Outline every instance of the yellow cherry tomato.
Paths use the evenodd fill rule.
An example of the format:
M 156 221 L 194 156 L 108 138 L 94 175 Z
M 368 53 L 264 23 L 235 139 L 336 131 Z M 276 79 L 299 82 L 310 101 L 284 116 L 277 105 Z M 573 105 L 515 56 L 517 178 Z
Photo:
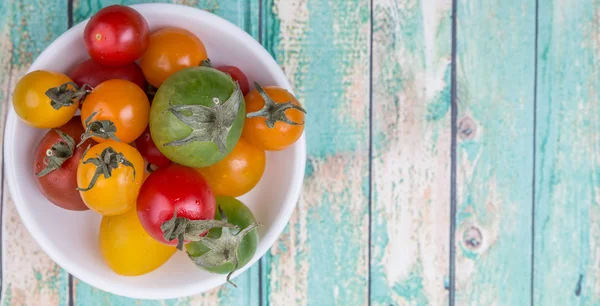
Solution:
M 51 99 L 46 95 L 46 91 L 51 88 L 55 88 L 72 81 L 69 77 L 61 73 L 50 71 L 37 70 L 27 74 L 20 79 L 16 85 L 13 93 L 12 102 L 16 113 L 23 121 L 32 126 L 38 128 L 55 128 L 66 124 L 74 115 L 78 109 L 79 105 L 78 101 L 69 106 L 60 107 L 58 110 L 53 108 L 51 104 Z M 68 89 L 74 89 L 69 84 Z
M 107 216 L 121 214 L 135 207 L 138 194 L 144 178 L 144 160 L 136 149 L 127 144 L 110 140 L 93 146 L 86 152 L 79 163 L 77 171 L 77 184 L 81 197 L 88 208 L 100 214 Z M 107 172 L 108 178 L 103 170 Z
M 130 276 L 135 276 L 148 273 L 163 265 L 176 251 L 176 247 L 163 244 L 155 240 L 145 231 L 140 222 L 138 217 L 137 210 L 133 209 L 123 214 L 115 216 L 104 216 L 101 222 L 99 236 L 99 241 L 101 253 L 105 261 L 112 270 L 119 275 Z
M 264 171 L 266 162 L 266 157 L 264 151 L 253 146 L 245 140 L 240 139 L 230 154 L 219 162 L 208 167 L 195 169 L 204 176 L 212 190 L 217 195 L 236 197 L 240 196 L 250 191 L 259 181 Z

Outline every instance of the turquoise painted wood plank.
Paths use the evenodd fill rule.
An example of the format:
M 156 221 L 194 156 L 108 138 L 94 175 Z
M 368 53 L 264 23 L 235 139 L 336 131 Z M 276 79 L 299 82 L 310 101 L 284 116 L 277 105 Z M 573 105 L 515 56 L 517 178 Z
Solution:
M 450 215 L 449 207 L 450 155 L 450 123 L 451 1 L 401 0 L 397 1 L 375 0 L 373 22 L 373 96 L 372 217 L 371 305 L 442 305 L 448 303 L 448 293 L 445 286 L 449 265 L 449 243 L 448 234 Z
M 230 21 L 246 31 L 256 38 L 258 37 L 259 25 L 258 17 L 259 4 L 259 0 L 74 0 L 73 21 L 77 23 L 90 17 L 101 8 L 110 5 L 119 4 L 128 5 L 144 3 L 172 3 L 186 5 L 200 8 L 220 16 Z
M 2 272 L 1 305 L 66 305 L 68 301 L 68 274 L 55 264 L 37 245 L 22 224 L 5 186 L 2 198 Z M 14 86 L 40 52 L 55 38 L 67 29 L 67 1 L 24 0 L 22 1 L 0 1 L 0 61 L 0 101 L 2 101 L 0 121 L 1 131 L 3 131 L 5 116 L 11 102 L 11 93 Z M 5 185 L 4 178 L 1 183 Z
M 539 14 L 537 116 L 537 157 L 536 166 L 534 304 L 539 305 L 600 305 L 600 144 L 599 140 L 600 122 L 600 0 L 583 0 L 567 4 L 563 1 L 540 1 Z
M 164 305 L 249 305 L 258 305 L 259 299 L 259 274 L 258 263 L 242 275 L 236 278 L 237 289 L 226 285 L 199 295 L 186 298 L 161 301 L 141 301 L 113 295 L 96 289 L 81 281 L 75 281 L 74 298 L 76 305 Z M 75 1 L 73 9 L 73 19 L 75 23 L 87 19 L 100 9 L 109 5 L 118 4 L 128 5 L 152 2 L 164 2 L 182 4 L 200 8 L 225 18 L 237 25 L 255 37 L 258 37 L 258 0 L 237 0 L 233 1 L 229 0 L 170 1 L 119 0 L 93 0 L 88 1 Z
M 368 256 L 369 133 L 369 57 L 370 13 L 369 0 L 330 1 L 263 1 L 262 42 L 284 69 L 294 88 L 295 92 L 308 111 L 306 122 L 308 159 L 303 193 L 290 223 L 263 263 L 263 290 L 265 305 L 361 305 L 367 303 Z
M 535 1 L 503 0 L 475 1 L 459 0 L 457 11 L 457 72 L 458 114 L 457 171 L 456 278 L 456 305 L 525 305 L 530 303 L 531 291 L 532 200 L 533 158 L 533 139 L 535 48 Z
M 199 305 L 232 305 L 249 306 L 258 305 L 259 297 L 258 281 L 259 273 L 258 265 L 256 264 L 243 274 L 237 277 L 234 281 L 239 287 L 235 288 L 229 285 L 225 285 L 198 295 L 178 299 L 160 300 L 138 300 L 110 294 L 95 288 L 79 280 L 75 279 L 74 296 L 74 305 L 91 306 L 123 306 L 127 305 L 148 306 L 176 306 Z

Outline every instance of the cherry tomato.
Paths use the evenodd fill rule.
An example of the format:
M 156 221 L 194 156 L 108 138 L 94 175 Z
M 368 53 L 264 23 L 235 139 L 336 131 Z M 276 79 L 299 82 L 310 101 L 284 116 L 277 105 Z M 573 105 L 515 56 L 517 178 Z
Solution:
M 119 275 L 130 276 L 136 276 L 148 273 L 163 265 L 176 251 L 175 247 L 162 244 L 156 241 L 146 233 L 139 220 L 136 210 L 132 209 L 126 213 L 114 216 L 104 216 L 101 222 L 99 236 L 100 251 L 105 261 L 112 270 Z
M 121 214 L 135 207 L 136 201 L 144 176 L 144 160 L 136 149 L 127 144 L 114 141 L 107 141 L 91 147 L 81 158 L 77 171 L 77 185 L 84 203 L 92 210 L 105 216 Z
M 215 68 L 226 73 L 230 75 L 234 80 L 235 81 L 237 81 L 243 94 L 246 95 L 249 91 L 249 85 L 248 80 L 245 74 L 238 68 L 234 66 L 230 66 L 226 65 L 224 66 L 220 66 Z
M 167 166 L 173 163 L 161 153 L 156 146 L 153 141 L 151 137 L 150 132 L 148 128 L 146 129 L 139 138 L 136 139 L 136 147 L 144 158 L 150 163 L 159 167 Z
M 92 114 L 96 113 L 90 120 L 97 121 L 109 120 L 116 128 L 116 132 L 113 133 L 116 138 L 121 141 L 127 143 L 132 142 L 143 133 L 148 124 L 150 104 L 146 95 L 139 87 L 130 81 L 117 79 L 112 79 L 102 83 L 95 88 L 92 93 L 88 95 L 82 107 L 81 114 L 82 124 L 86 127 L 86 122 Z M 108 140 L 94 136 L 93 139 L 98 142 L 102 142 Z
M 71 71 L 70 76 L 77 85 L 81 87 L 85 84 L 94 87 L 105 81 L 112 79 L 121 79 L 128 80 L 139 86 L 142 90 L 146 90 L 146 81 L 140 67 L 135 63 L 130 63 L 123 66 L 116 67 L 112 66 L 106 66 L 98 63 L 92 59 L 88 59 L 78 65 Z
M 80 123 L 79 117 L 75 116 L 66 124 L 60 127 L 48 131 L 42 139 L 35 150 L 34 165 L 34 174 L 36 174 L 36 182 L 38 187 L 41 192 L 49 201 L 58 206 L 70 210 L 87 210 L 88 208 L 84 203 L 77 189 L 77 179 L 76 177 L 78 164 L 85 149 L 89 145 L 95 145 L 94 141 L 90 139 L 85 142 L 79 147 L 75 146 L 81 137 L 84 131 Z M 57 130 L 67 135 L 60 135 Z
M 161 152 L 173 162 L 194 168 L 205 167 L 213 164 L 225 158 L 231 151 L 241 136 L 245 114 L 245 104 L 241 92 L 236 86 L 231 77 L 219 70 L 207 67 L 200 66 L 185 69 L 176 73 L 163 83 L 157 92 L 152 103 L 150 115 L 149 126 L 153 140 Z M 215 106 L 215 98 L 224 103 Z M 188 109 L 196 109 L 196 114 L 191 113 Z M 205 129 L 206 126 L 212 126 L 212 129 Z
M 150 38 L 148 23 L 140 13 L 130 7 L 119 5 L 112 5 L 102 9 L 92 16 L 85 28 L 84 33 L 84 41 L 89 54 L 96 61 L 101 64 L 111 66 L 119 66 L 131 63 L 138 59 L 148 47 Z
M 256 223 L 255 218 L 250 209 L 240 201 L 231 197 L 216 197 L 217 204 L 223 211 L 227 218 L 227 222 L 239 227 L 239 232 Z M 259 238 L 258 231 L 252 228 L 241 240 L 237 247 L 238 269 L 247 264 L 251 259 L 256 251 Z M 196 242 L 191 242 L 186 245 L 186 251 L 189 257 L 196 263 L 197 258 L 211 250 L 201 241 Z M 217 266 L 198 266 L 201 268 L 214 273 L 224 274 L 233 272 L 235 268 L 234 264 L 230 261 Z M 209 231 L 208 238 L 216 239 L 222 236 L 222 228 L 216 228 Z M 214 219 L 223 220 L 218 210 Z M 238 234 L 235 230 L 231 230 L 234 234 Z
M 165 28 L 155 32 L 151 35 L 149 47 L 140 60 L 141 67 L 148 82 L 152 85 L 158 88 L 166 79 L 174 73 L 182 69 L 199 65 L 201 61 L 207 59 L 207 55 L 206 50 L 202 41 L 189 31 L 177 28 Z
M 215 198 L 205 179 L 194 169 L 175 164 L 165 167 L 159 168 L 148 177 L 142 186 L 137 201 L 137 209 L 140 220 L 144 228 L 153 238 L 162 243 L 170 245 L 177 245 L 180 239 L 166 240 L 161 225 L 172 219 L 177 211 L 177 219 L 200 220 L 206 220 L 213 219 L 215 215 Z
M 217 163 L 208 167 L 197 169 L 206 179 L 215 195 L 220 195 L 236 197 L 246 193 L 256 186 L 262 176 L 265 168 L 266 159 L 264 150 L 255 148 L 243 139 L 240 139 L 230 154 L 224 159 Z
M 39 70 L 28 73 L 19 80 L 14 89 L 12 100 L 13 106 L 17 115 L 28 124 L 37 128 L 55 128 L 66 124 L 74 115 L 78 109 L 79 105 L 79 101 L 74 102 L 72 105 L 60 107 L 58 110 L 52 107 L 51 100 L 46 94 L 46 91 L 51 88 L 55 88 L 72 81 L 69 77 L 61 73 Z M 70 85 L 66 88 L 73 89 Z
M 271 128 L 267 126 L 265 117 L 260 117 L 246 118 L 242 134 L 243 138 L 256 147 L 264 150 L 275 151 L 282 150 L 288 147 L 298 140 L 302 134 L 304 129 L 304 113 L 296 109 L 289 108 L 284 111 L 287 118 L 293 122 L 298 123 L 298 125 L 294 125 L 279 121 L 275 122 L 274 127 Z M 292 101 L 294 105 L 301 106 L 297 99 L 285 89 L 272 86 L 267 86 L 263 89 L 271 100 L 278 104 Z M 265 101 L 256 88 L 245 96 L 247 114 L 259 111 L 265 106 Z

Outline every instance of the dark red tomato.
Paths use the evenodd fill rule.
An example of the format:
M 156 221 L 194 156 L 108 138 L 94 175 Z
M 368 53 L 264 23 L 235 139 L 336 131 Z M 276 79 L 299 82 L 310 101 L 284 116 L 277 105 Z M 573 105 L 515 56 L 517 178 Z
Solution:
M 121 5 L 113 5 L 104 8 L 97 12 L 89 21 L 84 30 L 84 39 L 86 47 L 90 56 L 100 64 L 111 66 L 121 66 L 135 61 L 144 53 L 149 44 L 150 37 L 148 24 L 144 17 L 137 11 L 129 7 Z
M 69 75 L 72 80 L 80 87 L 86 84 L 95 87 L 105 81 L 112 79 L 122 79 L 130 81 L 139 86 L 142 90 L 146 91 L 146 83 L 145 78 L 141 69 L 137 64 L 133 62 L 125 65 L 116 67 L 114 66 L 106 66 L 98 63 L 91 58 L 76 66 Z
M 230 75 L 234 80 L 235 81 L 237 81 L 243 94 L 246 95 L 249 91 L 249 83 L 247 78 L 245 74 L 238 68 L 234 66 L 229 66 L 225 65 L 227 66 L 220 66 L 215 68 Z
M 81 146 L 75 147 L 80 140 L 84 130 L 81 124 L 81 120 L 79 116 L 75 116 L 68 122 L 57 129 L 71 138 L 73 142 L 69 144 L 55 129 L 49 130 L 37 146 L 34 159 L 34 172 L 36 179 L 37 186 L 41 192 L 49 201 L 58 206 L 70 210 L 87 210 L 88 208 L 84 203 L 77 188 L 77 168 L 80 160 L 85 150 L 89 144 L 93 146 L 95 143 L 92 139 L 87 140 Z M 58 157 L 58 163 L 52 163 L 52 157 L 48 156 L 48 151 L 54 157 Z
M 140 221 L 145 230 L 157 241 L 170 245 L 178 245 L 179 238 L 168 241 L 164 238 L 164 233 L 160 226 L 167 222 L 172 220 L 177 210 L 177 218 L 176 222 L 190 220 L 207 220 L 214 219 L 215 213 L 215 197 L 202 175 L 193 169 L 175 164 L 161 168 L 150 174 L 143 184 L 137 199 L 137 210 Z
M 139 138 L 137 138 L 135 142 L 136 143 L 136 147 L 142 156 L 150 163 L 159 167 L 169 166 L 172 162 L 172 161 L 165 157 L 158 149 L 154 143 L 151 137 L 150 132 L 148 126 Z

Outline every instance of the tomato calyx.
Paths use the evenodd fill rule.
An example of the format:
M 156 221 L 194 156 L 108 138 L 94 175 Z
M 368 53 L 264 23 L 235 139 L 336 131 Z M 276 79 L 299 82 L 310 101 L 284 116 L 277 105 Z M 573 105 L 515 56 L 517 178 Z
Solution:
M 226 144 L 227 137 L 235 121 L 241 104 L 244 98 L 236 81 L 234 90 L 231 95 L 225 102 L 221 102 L 217 97 L 213 98 L 214 108 L 209 107 L 202 105 L 173 105 L 169 101 L 170 107 L 164 111 L 169 111 L 183 123 L 193 130 L 192 132 L 184 138 L 165 143 L 164 146 L 181 146 L 189 144 L 196 141 L 204 142 L 209 141 L 214 143 L 217 147 L 220 153 L 224 153 L 227 151 Z
M 68 82 L 56 87 L 48 89 L 45 93 L 47 97 L 51 100 L 51 105 L 56 111 L 63 107 L 67 107 L 71 106 L 76 103 L 84 100 L 87 95 L 92 92 L 92 87 L 86 84 L 80 87 L 76 83 L 72 82 Z M 67 87 L 70 85 L 72 88 Z
M 155 96 L 158 89 L 154 86 L 148 83 L 147 82 L 146 89 L 146 94 L 148 98 L 149 101 L 152 101 L 154 97 Z
M 109 179 L 112 175 L 112 170 L 117 169 L 121 165 L 132 168 L 133 170 L 133 181 L 135 181 L 136 171 L 134 165 L 128 160 L 125 157 L 122 152 L 116 152 L 112 147 L 108 147 L 103 150 L 100 154 L 95 157 L 89 158 L 87 160 L 83 160 L 85 157 L 90 147 L 88 147 L 82 156 L 83 164 L 87 164 L 90 163 L 96 166 L 96 169 L 92 178 L 87 188 L 77 188 L 78 191 L 88 191 L 94 187 L 100 175 L 103 175 L 105 179 Z
M 307 113 L 305 109 L 298 105 L 294 104 L 290 101 L 283 103 L 277 103 L 272 100 L 260 85 L 256 82 L 254 82 L 256 88 L 259 93 L 264 100 L 265 104 L 263 108 L 255 112 L 248 113 L 246 116 L 248 118 L 261 117 L 267 118 L 265 122 L 268 128 L 274 128 L 276 122 L 280 121 L 292 125 L 303 125 L 304 122 L 299 123 L 292 121 L 286 116 L 285 111 L 288 109 L 295 109 L 300 111 L 306 114 Z
M 51 148 L 46 151 L 46 156 L 43 161 L 47 166 L 35 175 L 39 177 L 42 177 L 50 173 L 55 170 L 59 169 L 65 161 L 72 157 L 75 147 L 75 142 L 73 138 L 67 134 L 57 129 L 53 129 L 62 139 L 60 142 L 53 144 Z
M 214 68 L 214 67 L 210 59 L 206 59 L 201 61 L 200 66 L 208 67 L 213 68 Z
M 199 241 L 202 234 L 213 228 L 219 227 L 220 228 L 238 228 L 234 225 L 229 223 L 225 220 L 191 220 L 187 218 L 177 217 L 177 210 L 175 210 L 173 217 L 161 225 L 161 230 L 163 231 L 165 240 L 170 241 L 178 239 L 177 249 L 182 251 L 184 241 Z
M 104 139 L 112 139 L 116 141 L 120 141 L 115 134 L 117 131 L 116 125 L 112 121 L 108 120 L 98 120 L 92 121 L 92 119 L 98 112 L 93 112 L 85 121 L 85 131 L 82 135 L 81 140 L 78 145 L 79 146 L 88 139 L 92 137 L 98 137 Z
M 253 223 L 241 230 L 237 227 L 234 227 L 239 230 L 235 234 L 231 232 L 230 228 L 222 227 L 220 238 L 211 238 L 207 236 L 201 237 L 198 241 L 202 243 L 211 250 L 200 256 L 194 256 L 188 255 L 195 264 L 201 267 L 216 267 L 228 263 L 232 263 L 234 267 L 227 275 L 226 281 L 237 288 L 236 284 L 231 281 L 230 279 L 233 273 L 237 270 L 239 265 L 238 254 L 238 250 L 244 237 L 253 230 L 262 225 L 259 223 Z M 223 222 L 227 222 L 227 218 L 222 208 L 219 206 L 218 208 Z

